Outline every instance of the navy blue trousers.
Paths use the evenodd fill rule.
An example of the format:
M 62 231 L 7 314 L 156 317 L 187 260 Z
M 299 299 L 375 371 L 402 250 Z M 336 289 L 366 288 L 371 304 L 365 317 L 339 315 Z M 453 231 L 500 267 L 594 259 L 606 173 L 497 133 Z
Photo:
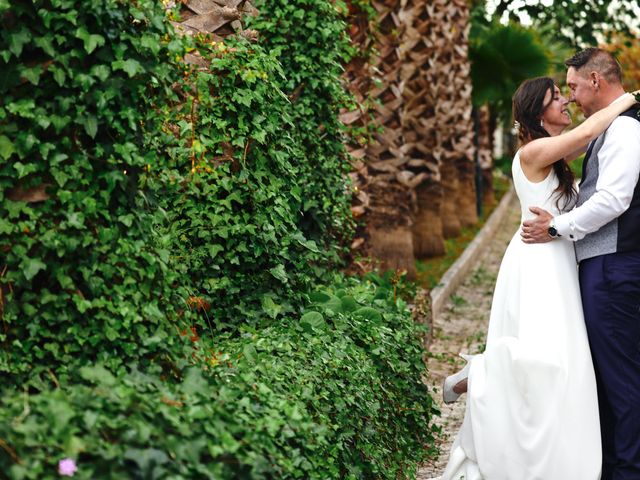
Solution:
M 604 255 L 581 261 L 579 269 L 581 291 L 586 324 L 597 380 L 603 452 L 603 467 L 602 480 L 640 480 L 640 251 Z

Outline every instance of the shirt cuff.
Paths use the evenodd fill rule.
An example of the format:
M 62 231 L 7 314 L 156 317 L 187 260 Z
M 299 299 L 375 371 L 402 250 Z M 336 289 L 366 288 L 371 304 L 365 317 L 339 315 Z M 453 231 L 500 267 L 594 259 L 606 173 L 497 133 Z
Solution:
M 567 213 L 554 217 L 553 221 L 557 231 L 563 238 L 574 242 L 583 238 L 585 236 L 576 230 L 576 226 L 571 214 L 573 212 L 567 212 Z

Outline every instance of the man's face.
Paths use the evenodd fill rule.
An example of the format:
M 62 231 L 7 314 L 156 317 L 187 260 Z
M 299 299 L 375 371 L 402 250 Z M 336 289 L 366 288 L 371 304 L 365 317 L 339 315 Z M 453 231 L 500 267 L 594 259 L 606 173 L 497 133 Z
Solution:
M 596 102 L 596 89 L 588 77 L 578 72 L 573 66 L 568 68 L 566 77 L 566 81 L 570 91 L 569 101 L 574 101 L 582 111 L 585 117 L 588 117 L 597 111 Z

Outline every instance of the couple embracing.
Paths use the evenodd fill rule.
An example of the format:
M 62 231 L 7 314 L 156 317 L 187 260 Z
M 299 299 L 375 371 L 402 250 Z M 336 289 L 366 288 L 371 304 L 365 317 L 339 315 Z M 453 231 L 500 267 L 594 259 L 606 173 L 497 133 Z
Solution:
M 563 97 L 551 78 L 537 78 L 523 82 L 513 97 L 513 111 L 522 145 L 512 163 L 513 182 L 522 208 L 522 225 L 508 246 L 501 265 L 494 294 L 485 353 L 471 357 L 463 370 L 445 380 L 443 392 L 447 404 L 468 392 L 465 419 L 456 438 L 442 480 L 640 480 L 640 184 L 640 116 L 634 95 L 623 91 L 620 65 L 608 52 L 591 47 L 578 53 L 566 62 L 570 99 Z M 571 122 L 566 106 L 573 100 L 588 118 L 580 125 L 563 134 Z M 582 179 L 578 190 L 568 163 L 585 153 Z

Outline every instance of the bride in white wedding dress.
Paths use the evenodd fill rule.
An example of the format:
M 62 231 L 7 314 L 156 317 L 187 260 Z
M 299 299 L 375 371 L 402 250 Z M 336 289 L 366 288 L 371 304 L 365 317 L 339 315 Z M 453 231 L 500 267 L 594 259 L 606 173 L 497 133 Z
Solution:
M 541 244 L 525 244 L 518 230 L 510 243 L 502 261 L 495 289 L 485 352 L 470 359 L 465 369 L 445 380 L 444 397 L 448 404 L 465 391 L 469 392 L 463 424 L 454 442 L 442 480 L 599 480 L 601 467 L 601 452 L 596 384 L 583 317 L 576 262 L 572 243 L 561 239 Z M 522 222 L 534 216 L 529 210 L 530 206 L 539 206 L 555 215 L 572 208 L 576 197 L 573 176 L 566 162 L 584 152 L 586 145 L 605 130 L 616 117 L 635 103 L 632 94 L 595 114 L 567 134 L 560 134 L 572 122 L 566 110 L 568 103 L 550 78 L 542 77 L 524 82 L 513 97 L 514 118 L 520 125 L 520 135 L 523 145 L 514 157 L 512 169 L 514 186 L 521 204 Z M 555 232 L 550 228 L 550 241 Z

